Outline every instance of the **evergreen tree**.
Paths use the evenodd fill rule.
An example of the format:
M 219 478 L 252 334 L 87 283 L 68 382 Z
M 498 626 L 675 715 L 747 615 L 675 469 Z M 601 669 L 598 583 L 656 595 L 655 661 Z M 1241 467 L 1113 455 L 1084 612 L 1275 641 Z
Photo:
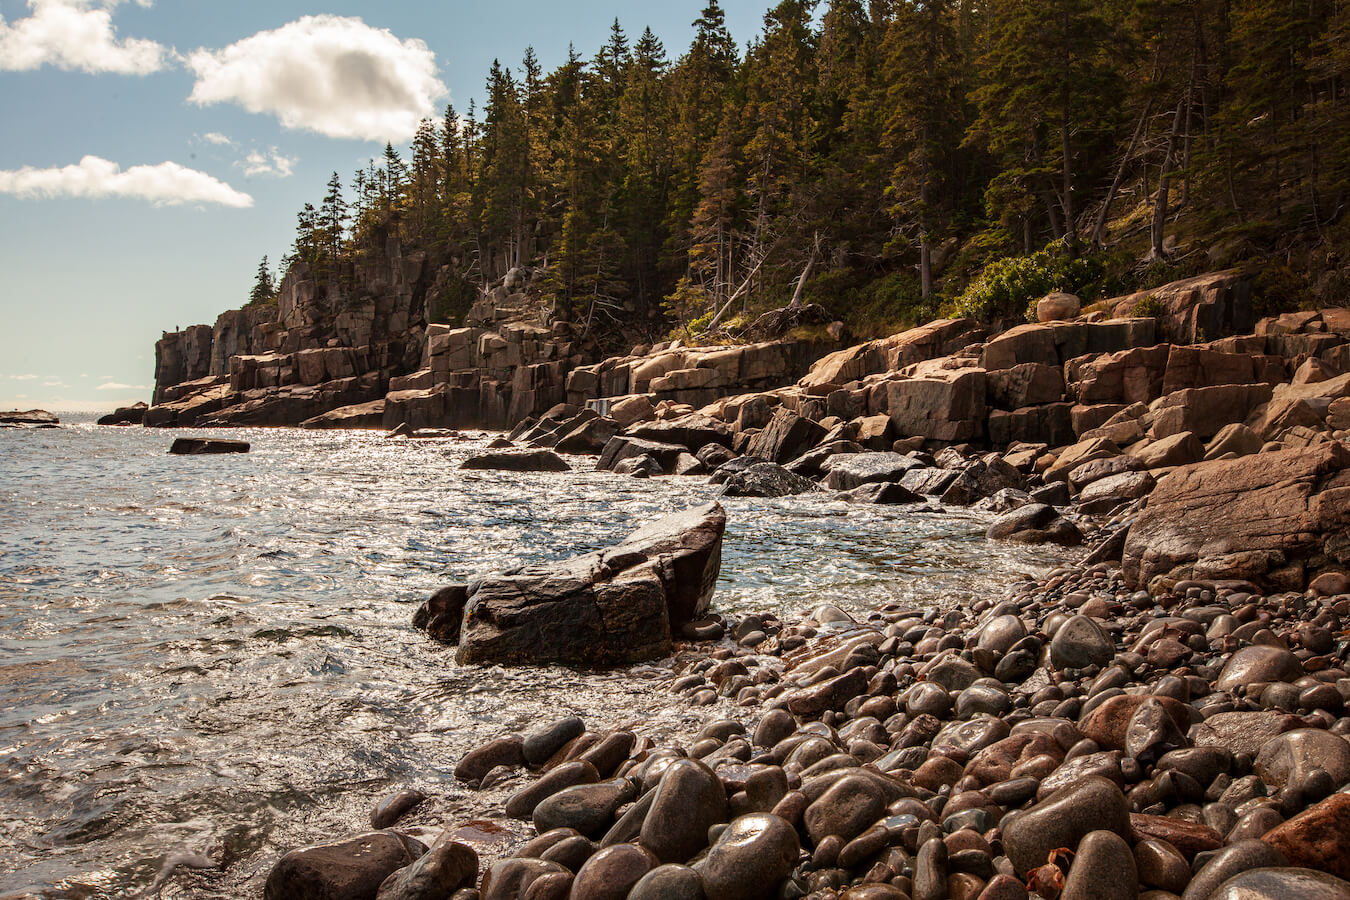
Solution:
M 274 299 L 276 292 L 272 274 L 268 262 L 268 258 L 265 254 L 260 261 L 255 279 L 255 283 L 250 293 L 249 304 L 254 305 L 267 303 Z

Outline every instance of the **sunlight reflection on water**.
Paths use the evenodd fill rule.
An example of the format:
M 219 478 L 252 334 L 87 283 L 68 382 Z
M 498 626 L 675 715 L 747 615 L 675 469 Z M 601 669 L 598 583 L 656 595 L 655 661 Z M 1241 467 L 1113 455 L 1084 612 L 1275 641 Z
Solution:
M 54 430 L 0 430 L 0 893 L 29 889 L 50 897 L 118 896 L 149 884 L 167 852 L 225 847 L 232 861 L 227 873 L 188 873 L 165 888 L 164 897 L 226 898 L 260 893 L 260 880 L 279 851 L 360 828 L 374 799 L 405 782 L 444 796 L 445 815 L 467 818 L 485 802 L 454 784 L 450 772 L 463 751 L 502 731 L 527 727 L 541 716 L 574 712 L 597 726 L 636 721 L 654 735 L 688 735 L 717 710 L 689 710 L 666 694 L 660 665 L 612 673 L 456 667 L 445 650 L 426 641 L 409 624 L 416 605 L 446 580 L 604 547 L 650 518 L 715 496 L 703 479 L 632 479 L 592 471 L 584 458 L 569 475 L 459 473 L 456 466 L 483 441 L 406 441 L 365 433 L 311 433 L 285 429 L 222 434 L 252 441 L 254 452 L 236 457 L 169 457 L 170 432 L 82 425 Z M 715 607 L 793 615 L 826 601 L 860 612 L 890 601 L 950 604 L 1001 591 L 1012 572 L 1039 571 L 1057 562 L 1049 551 L 992 545 L 981 537 L 988 520 L 972 514 L 848 506 L 821 495 L 780 500 L 728 499 L 729 525 Z

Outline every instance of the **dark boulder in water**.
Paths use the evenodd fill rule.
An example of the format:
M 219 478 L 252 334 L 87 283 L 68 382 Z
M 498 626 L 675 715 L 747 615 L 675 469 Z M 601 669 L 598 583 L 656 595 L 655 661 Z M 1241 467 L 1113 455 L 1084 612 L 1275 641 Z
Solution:
M 250 443 L 243 441 L 212 439 L 184 438 L 178 438 L 172 444 L 169 453 L 176 455 L 195 455 L 237 453 L 246 453 L 250 451 Z
M 0 425 L 33 425 L 42 426 L 59 424 L 59 418 L 53 414 L 44 410 L 15 411 L 0 411 Z
M 338 842 L 291 851 L 281 858 L 268 875 L 264 890 L 264 900 L 305 900 L 322 897 L 326 900 L 362 900 L 375 897 L 382 883 L 396 871 L 411 864 L 427 852 L 427 847 L 419 841 L 388 831 L 375 831 Z
M 143 424 L 148 405 L 142 401 L 127 407 L 119 407 L 113 412 L 98 419 L 97 424 L 102 425 L 138 425 Z
M 538 565 L 478 579 L 461 588 L 443 589 L 419 611 L 413 622 L 443 641 L 453 637 L 456 609 L 462 595 L 464 603 L 457 659 L 462 664 L 482 663 L 614 665 L 656 658 L 669 654 L 672 631 L 702 615 L 708 607 L 720 568 L 721 546 L 726 522 L 725 511 L 716 503 L 687 509 L 641 528 L 613 547 L 547 565 Z
M 817 485 L 809 479 L 794 473 L 776 463 L 758 462 L 730 475 L 726 480 L 720 493 L 726 496 L 777 498 L 811 492 L 818 490 Z
M 522 472 L 568 472 L 572 468 L 557 454 L 550 450 L 535 449 L 514 451 L 504 450 L 484 453 L 467 459 L 459 468 L 466 470 L 498 470 Z

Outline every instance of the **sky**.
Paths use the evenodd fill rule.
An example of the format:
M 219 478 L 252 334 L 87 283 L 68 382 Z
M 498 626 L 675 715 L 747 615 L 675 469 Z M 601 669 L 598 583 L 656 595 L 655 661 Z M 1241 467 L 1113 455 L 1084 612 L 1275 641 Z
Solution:
M 526 0 L 356 3 L 345 0 L 216 0 L 0 0 L 0 408 L 99 411 L 151 398 L 155 342 L 164 331 L 214 321 L 221 312 L 244 304 L 263 255 L 275 265 L 292 243 L 297 213 L 306 201 L 317 205 L 334 170 L 349 186 L 352 174 L 391 142 L 404 153 L 421 117 L 439 118 L 449 102 L 463 113 L 472 97 L 481 105 L 485 76 L 494 57 L 514 69 L 530 45 L 547 71 L 564 61 L 570 42 L 588 59 L 604 43 L 617 16 L 632 41 L 649 25 L 674 59 L 686 50 L 705 0 L 666 0 L 662 2 Z M 742 46 L 760 32 L 767 0 L 722 0 L 729 29 Z

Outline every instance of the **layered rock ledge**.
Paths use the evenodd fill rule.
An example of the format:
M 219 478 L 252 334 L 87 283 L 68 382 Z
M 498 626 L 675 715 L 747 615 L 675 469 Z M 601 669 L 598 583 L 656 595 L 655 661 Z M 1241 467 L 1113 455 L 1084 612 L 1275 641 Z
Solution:
M 442 589 L 417 612 L 415 623 L 437 639 L 458 644 L 456 659 L 460 664 L 497 663 L 536 665 L 556 663 L 586 666 L 616 665 L 666 657 L 671 651 L 672 635 L 707 612 L 719 573 L 726 514 L 716 503 L 691 508 L 642 527 L 615 546 L 548 565 L 531 566 Z

